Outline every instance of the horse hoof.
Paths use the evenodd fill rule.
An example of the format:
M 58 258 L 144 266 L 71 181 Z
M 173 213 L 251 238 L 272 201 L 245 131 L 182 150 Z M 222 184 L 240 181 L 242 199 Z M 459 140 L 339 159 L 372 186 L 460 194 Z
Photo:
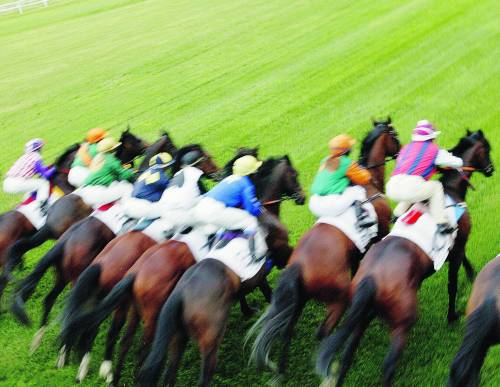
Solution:
M 242 312 L 242 313 L 245 318 L 249 318 L 253 316 L 259 312 L 259 309 L 250 307 L 243 309 Z
M 20 297 L 18 296 L 17 295 L 14 301 L 11 306 L 11 311 L 16 319 L 22 324 L 27 326 L 31 326 L 31 321 L 26 312 L 24 307 L 24 303 Z
M 281 374 L 277 374 L 267 382 L 266 385 L 270 387 L 277 387 L 282 385 L 283 383 L 284 376 Z
M 80 365 L 76 379 L 76 382 L 79 383 L 83 381 L 87 375 L 88 374 L 90 359 L 90 354 L 88 351 L 83 357 L 81 362 Z
M 325 332 L 325 330 L 323 324 L 317 328 L 316 333 L 316 339 L 319 341 L 323 340 L 327 335 Z
M 336 384 L 336 380 L 334 377 L 330 376 L 326 378 L 322 381 L 320 387 L 334 387 Z
M 455 312 L 456 313 L 448 313 L 448 323 L 450 324 L 458 320 L 459 318 L 459 314 Z
M 107 380 L 109 377 L 110 374 L 112 378 L 112 361 L 108 360 L 104 360 L 101 364 L 99 371 L 99 376 L 103 379 Z
M 65 364 L 66 360 L 66 346 L 64 345 L 60 348 L 58 359 L 56 363 L 56 367 L 59 369 L 63 368 Z
M 42 339 L 44 335 L 47 328 L 46 326 L 42 326 L 35 334 L 30 346 L 30 355 L 31 355 L 40 347 Z

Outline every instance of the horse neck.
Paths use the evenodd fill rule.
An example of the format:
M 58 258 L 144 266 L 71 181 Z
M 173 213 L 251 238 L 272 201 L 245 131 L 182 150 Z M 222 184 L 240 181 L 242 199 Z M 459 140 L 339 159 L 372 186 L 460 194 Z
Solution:
M 259 200 L 263 203 L 276 201 L 278 202 L 266 205 L 266 209 L 270 212 L 279 217 L 280 212 L 281 202 L 279 201 L 284 193 L 280 183 L 282 175 L 280 170 L 276 167 L 259 185 L 259 187 L 264 187 L 257 193 Z
M 461 201 L 465 201 L 465 200 L 469 185 L 465 179 L 465 178 L 461 176 L 459 172 L 454 170 L 447 170 L 442 173 L 440 180 L 443 186 L 445 193 L 449 195 L 455 199 Z M 470 165 L 474 154 L 474 152 L 472 148 L 462 154 L 457 156 L 462 158 L 464 166 Z M 465 177 L 469 180 L 472 175 L 472 172 L 464 172 Z
M 373 193 L 378 192 L 384 192 L 385 170 L 385 158 L 386 156 L 384 144 L 384 136 L 380 136 L 375 142 L 369 153 L 367 160 L 367 166 L 376 165 L 380 166 L 368 169 L 372 177 L 372 183 L 368 187 L 368 194 L 371 189 Z

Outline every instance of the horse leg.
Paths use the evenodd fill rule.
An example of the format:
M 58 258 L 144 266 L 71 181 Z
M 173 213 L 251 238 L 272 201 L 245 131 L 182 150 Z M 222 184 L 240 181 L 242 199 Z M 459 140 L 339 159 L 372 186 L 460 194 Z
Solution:
M 462 263 L 466 272 L 466 275 L 468 279 L 471 283 L 474 281 L 475 275 L 475 271 L 472 265 L 468 259 L 465 253 L 464 253 L 462 261 Z
M 347 304 L 347 295 L 327 305 L 327 315 L 324 321 L 317 331 L 317 339 L 321 340 L 328 336 L 336 325 L 343 314 L 346 308 Z
M 175 384 L 177 372 L 184 352 L 188 341 L 188 336 L 186 332 L 181 329 L 177 334 L 172 341 L 171 346 L 171 350 L 170 363 L 167 372 L 165 376 L 164 386 L 174 386 Z
M 271 301 L 272 295 L 272 290 L 267 280 L 268 279 L 264 277 L 263 279 L 258 286 L 265 298 L 268 303 L 272 302 Z
M 281 377 L 285 374 L 291 342 L 293 336 L 293 332 L 301 313 L 305 303 L 302 299 L 298 304 L 295 310 L 292 318 L 286 328 L 284 332 L 283 341 L 283 345 L 280 356 L 278 366 L 278 373 Z
M 84 332 L 79 341 L 78 348 L 82 350 L 83 355 L 76 378 L 76 383 L 81 383 L 88 373 L 91 356 L 90 351 L 97 335 L 99 327 L 94 327 Z
M 115 345 L 118 339 L 119 334 L 122 328 L 125 323 L 129 305 L 130 304 L 126 303 L 119 306 L 114 313 L 113 320 L 108 332 L 107 337 L 105 353 L 104 357 L 106 360 L 101 363 L 100 371 L 99 373 L 101 377 L 105 379 L 107 383 L 111 383 L 113 380 L 111 368 L 112 368 L 112 359 Z
M 249 306 L 246 300 L 246 298 L 244 294 L 241 294 L 239 297 L 240 309 L 244 317 L 248 318 L 255 314 L 257 311 L 257 310 Z
M 343 353 L 341 361 L 341 365 L 337 379 L 337 386 L 342 386 L 347 372 L 350 367 L 352 363 L 353 358 L 364 332 L 373 318 L 373 315 L 367 317 L 357 325 L 352 335 L 351 335 L 346 343 L 344 352 Z
M 448 282 L 448 286 L 449 304 L 447 318 L 449 323 L 453 322 L 457 320 L 459 316 L 456 310 L 457 283 L 458 281 L 458 273 L 462 260 L 463 254 L 458 254 L 453 256 L 449 263 Z
M 383 386 L 390 386 L 392 383 L 394 378 L 397 362 L 406 343 L 408 332 L 408 326 L 404 325 L 399 327 L 392 330 L 391 335 L 391 342 L 389 347 L 389 351 L 386 356 L 383 363 Z
M 124 362 L 129 349 L 132 344 L 133 340 L 140 318 L 137 312 L 134 307 L 132 307 L 129 314 L 129 320 L 126 332 L 120 343 L 121 347 L 117 364 L 116 365 L 114 374 L 111 379 L 115 385 L 118 385 L 120 380 Z M 111 358 L 109 358 L 109 369 L 109 373 L 111 370 Z M 103 375 L 100 371 L 100 374 L 103 378 Z M 108 379 L 105 380 L 109 383 Z M 101 367 L 102 369 L 104 362 Z
M 56 300 L 59 295 L 65 288 L 67 283 L 64 278 L 63 274 L 58 271 L 55 285 L 49 293 L 44 300 L 44 307 L 43 314 L 39 329 L 35 335 L 30 346 L 30 354 L 33 354 L 39 347 L 41 343 L 42 338 L 45 332 L 47 327 L 48 319 L 50 312 Z

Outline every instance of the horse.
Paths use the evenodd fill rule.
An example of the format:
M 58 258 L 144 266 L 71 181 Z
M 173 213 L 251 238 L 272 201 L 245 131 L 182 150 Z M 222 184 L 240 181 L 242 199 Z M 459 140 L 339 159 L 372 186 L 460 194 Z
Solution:
M 101 376 L 107 378 L 115 383 L 119 380 L 123 363 L 137 326 L 138 321 L 142 318 L 144 325 L 142 355 L 146 354 L 155 332 L 157 316 L 163 304 L 182 274 L 196 262 L 187 244 L 178 241 L 170 240 L 154 246 L 143 254 L 103 301 L 92 311 L 76 319 L 72 324 L 67 326 L 67 332 L 80 332 L 82 328 L 96 327 L 117 307 L 109 333 L 106 348 L 105 359 L 101 366 Z M 298 203 L 304 203 L 303 192 L 297 180 L 297 172 L 293 169 L 289 157 L 285 156 L 280 158 L 272 158 L 265 161 L 261 171 L 253 178 L 258 184 L 257 196 L 261 198 L 266 197 L 273 201 L 293 196 Z M 111 362 L 113 349 L 130 306 L 132 306 L 129 325 L 125 337 L 122 341 L 122 347 L 114 376 L 111 377 Z M 275 257 L 277 265 L 283 265 L 287 261 L 281 262 L 283 256 L 282 246 L 288 243 L 288 234 L 274 233 L 272 237 L 277 238 L 287 237 L 286 241 L 277 241 L 268 239 L 269 246 L 276 251 Z M 271 294 L 270 289 L 264 276 L 259 276 L 252 287 L 259 286 L 269 301 Z M 242 291 L 240 298 L 243 314 L 248 313 L 246 302 Z M 250 149 L 240 149 L 235 158 L 239 157 L 243 154 L 255 154 Z M 272 224 L 277 221 L 274 215 L 268 214 L 264 216 L 272 219 L 265 224 Z M 269 184 L 259 184 L 266 180 Z M 276 189 L 276 185 L 280 185 L 281 189 Z M 82 348 L 81 352 L 87 352 Z
M 467 320 L 467 326 L 463 342 L 452 364 L 448 381 L 446 387 L 471 386 L 480 386 L 480 371 L 489 348 L 494 345 L 500 343 L 500 254 L 483 268 L 475 280 L 466 310 Z
M 38 231 L 33 234 L 19 240 L 11 246 L 7 254 L 7 261 L 3 273 L 0 277 L 0 295 L 10 279 L 12 271 L 22 262 L 24 254 L 51 239 L 58 239 L 71 226 L 77 222 L 85 218 L 92 212 L 92 208 L 86 205 L 79 195 L 69 194 L 56 201 L 48 210 L 46 223 Z M 133 134 L 128 129 L 121 134 L 120 140 L 121 144 L 116 151 L 116 155 L 123 164 L 133 164 L 134 159 L 143 154 L 147 146 L 143 140 Z M 65 162 L 64 174 L 67 186 L 71 186 L 67 182 L 67 177 L 71 163 Z M 165 139 L 165 135 L 156 142 L 164 143 Z M 166 147 L 170 148 L 171 142 L 166 134 L 168 141 Z M 75 154 L 79 147 L 76 143 L 73 150 Z M 55 178 L 62 180 L 60 174 L 56 174 Z
M 288 266 L 281 274 L 271 305 L 262 317 L 253 325 L 246 338 L 250 338 L 260 328 L 252 350 L 251 357 L 259 369 L 270 366 L 269 355 L 273 342 L 282 334 L 284 343 L 280 358 L 278 371 L 281 376 L 285 371 L 287 356 L 294 328 L 302 310 L 308 300 L 312 299 L 327 303 L 327 317 L 318 331 L 318 337 L 326 336 L 333 328 L 343 313 L 348 303 L 349 287 L 351 276 L 355 271 L 362 254 L 350 239 L 339 229 L 332 225 L 324 223 L 316 223 L 299 241 L 289 261 Z M 363 140 L 359 164 L 369 168 L 372 175 L 372 184 L 367 187 L 367 197 L 383 192 L 384 173 L 386 159 L 395 157 L 401 147 L 390 117 L 385 121 L 373 121 L 373 128 Z M 373 202 L 378 218 L 378 240 L 388 234 L 391 215 L 391 210 L 386 200 L 377 196 Z
M 79 276 L 115 236 L 114 232 L 100 220 L 94 217 L 90 216 L 74 224 L 65 232 L 54 246 L 39 262 L 35 268 L 21 283 L 14 295 L 11 311 L 20 322 L 27 325 L 31 323 L 25 311 L 24 305 L 26 301 L 32 294 L 43 275 L 52 266 L 56 266 L 56 282 L 53 288 L 44 301 L 44 309 L 40 327 L 32 343 L 32 350 L 37 349 L 46 329 L 49 313 L 56 299 L 69 282 L 75 284 Z M 133 247 L 146 250 L 150 245 L 149 237 Z M 191 145 L 177 151 L 178 158 L 190 150 L 202 148 Z M 207 171 L 213 171 L 214 167 L 211 159 L 207 156 L 206 167 Z M 128 252 L 132 247 L 128 246 Z
M 174 384 L 178 367 L 188 339 L 188 334 L 198 342 L 203 364 L 200 379 L 200 384 L 205 386 L 210 384 L 216 365 L 216 356 L 226 327 L 229 311 L 234 301 L 241 298 L 257 287 L 264 287 L 263 283 L 267 283 L 266 277 L 268 270 L 264 265 L 254 277 L 242 282 L 236 273 L 220 261 L 212 258 L 206 258 L 187 269 L 161 309 L 158 319 L 156 332 L 149 355 L 141 369 L 138 380 L 138 385 L 152 385 L 156 383 L 166 356 L 167 349 L 171 344 L 172 352 L 171 364 L 168 370 L 166 384 Z M 265 184 L 256 184 L 257 187 L 267 187 L 271 192 L 288 191 L 283 187 L 274 190 L 272 186 L 277 186 L 276 182 L 296 181 L 297 176 L 296 172 L 290 174 L 289 179 L 281 179 L 271 173 Z M 271 252 L 270 257 L 278 267 L 284 267 L 289 257 L 286 255 L 274 254 L 273 249 L 274 244 L 268 239 L 268 245 Z M 295 198 L 296 204 L 303 204 L 305 200 L 302 190 L 297 182 L 294 189 L 289 189 L 287 194 Z M 284 157 L 282 162 L 290 168 L 291 164 L 289 157 Z M 264 165 L 261 173 L 265 173 L 268 168 Z M 267 296 L 271 296 L 270 287 Z
M 7 262 L 8 250 L 19 240 L 37 233 L 34 226 L 27 217 L 17 210 L 12 210 L 5 213 L 0 216 L 0 267 L 5 266 Z M 69 167 L 73 161 L 75 155 L 78 148 L 78 144 L 74 144 L 66 149 L 63 154 L 58 157 L 54 164 L 55 168 L 55 172 L 49 180 L 53 189 L 60 189 L 65 195 L 71 192 L 73 188 L 68 182 L 67 178 Z M 10 270 L 6 270 L 6 274 L 0 277 L 0 298 L 9 279 Z
M 337 377 L 337 386 L 342 384 L 363 333 L 371 321 L 378 315 L 386 321 L 391 331 L 391 342 L 383 366 L 383 384 L 389 386 L 393 380 L 397 362 L 405 345 L 410 328 L 415 324 L 417 317 L 417 292 L 423 280 L 435 272 L 432 261 L 423 250 L 409 239 L 391 235 L 371 247 L 365 256 L 351 284 L 350 290 L 352 301 L 348 314 L 342 325 L 334 334 L 323 341 L 317 360 L 316 367 L 319 374 L 330 378 L 330 365 L 337 351 L 349 339 L 342 357 L 339 373 Z M 480 171 L 487 177 L 491 176 L 494 170 L 490 157 L 490 144 L 480 129 L 473 133 L 469 131 L 451 151 L 455 155 L 463 159 L 466 172 L 454 170 L 443 170 L 441 180 L 446 194 L 452 197 L 457 203 L 464 202 L 468 186 L 471 185 L 469 179 L 473 171 Z M 471 227 L 469 213 L 465 212 L 458 222 L 458 231 L 455 243 L 447 258 L 450 265 L 448 286 L 449 298 L 448 322 L 456 320 L 455 304 L 458 269 L 465 258 L 465 247 Z

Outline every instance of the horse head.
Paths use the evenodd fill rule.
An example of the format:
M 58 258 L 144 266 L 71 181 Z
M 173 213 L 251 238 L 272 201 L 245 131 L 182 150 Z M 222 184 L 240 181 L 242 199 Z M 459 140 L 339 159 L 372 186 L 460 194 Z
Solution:
M 181 169 L 181 161 L 184 155 L 192 151 L 197 151 L 201 154 L 198 160 L 192 165 L 203 171 L 205 175 L 212 178 L 214 176 L 218 173 L 218 168 L 211 156 L 208 152 L 204 150 L 202 146 L 198 144 L 190 144 L 179 149 L 176 154 L 174 163 L 171 171 L 175 174 L 177 172 Z
M 170 136 L 166 131 L 162 131 L 159 139 L 147 148 L 144 155 L 144 158 L 139 167 L 139 173 L 144 172 L 149 166 L 149 160 L 155 155 L 159 153 L 166 152 L 171 154 L 174 158 L 177 152 L 177 148 L 173 142 Z
M 131 132 L 129 126 L 121 135 L 119 141 L 122 144 L 117 148 L 116 155 L 120 160 L 124 164 L 129 163 L 133 163 L 134 159 L 139 156 L 142 155 L 148 146 L 148 143 L 139 137 L 135 135 Z
M 219 181 L 232 174 L 232 170 L 234 162 L 239 158 L 248 155 L 254 156 L 254 157 L 258 158 L 258 147 L 253 148 L 247 147 L 241 147 L 236 150 L 235 156 L 227 162 L 224 166 L 219 172 L 214 180 Z
M 383 158 L 389 157 L 392 158 L 396 158 L 401 146 L 397 131 L 393 125 L 391 117 L 389 115 L 387 119 L 382 121 L 372 120 L 373 126 L 372 130 L 366 135 L 362 142 L 361 152 L 359 160 L 359 164 L 366 167 L 368 166 L 368 162 L 372 155 L 371 153 L 377 149 L 383 149 Z M 381 143 L 383 147 L 375 147 L 376 143 Z
M 488 177 L 492 176 L 494 169 L 493 163 L 490 156 L 491 151 L 491 147 L 489 142 L 485 136 L 483 131 L 480 129 L 475 132 L 473 132 L 467 129 L 466 134 L 460 141 L 458 145 L 450 150 L 453 154 L 462 158 L 465 166 L 471 167 Z

